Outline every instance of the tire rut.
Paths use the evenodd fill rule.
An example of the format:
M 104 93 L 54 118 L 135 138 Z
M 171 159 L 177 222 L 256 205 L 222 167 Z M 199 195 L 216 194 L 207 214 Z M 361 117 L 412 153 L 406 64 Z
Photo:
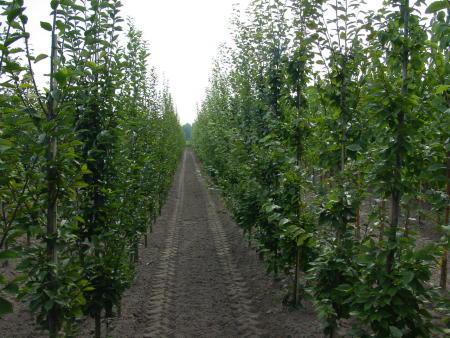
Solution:
M 224 227 L 219 218 L 213 201 L 207 188 L 207 184 L 204 178 L 199 173 L 198 178 L 203 188 L 206 200 L 207 218 L 213 238 L 214 244 L 219 261 L 224 273 L 224 281 L 227 287 L 226 291 L 231 300 L 231 304 L 238 327 L 240 337 L 260 337 L 264 335 L 263 330 L 259 328 L 260 324 L 259 320 L 259 316 L 253 309 L 252 302 L 249 295 L 248 287 L 239 270 L 233 260 L 232 252 L 229 243 Z M 199 166 L 194 158 L 194 163 L 196 172 L 200 173 Z M 189 155 L 193 156 L 191 152 Z
M 179 241 L 179 227 L 178 222 L 181 218 L 184 195 L 184 179 L 185 173 L 186 151 L 183 156 L 181 169 L 177 184 L 177 190 L 176 204 L 169 221 L 167 224 L 168 229 L 164 247 L 160 259 L 157 271 L 153 277 L 152 290 L 149 298 L 147 301 L 148 306 L 146 310 L 147 326 L 142 337 L 163 337 L 168 335 L 170 331 L 170 323 L 169 319 L 170 303 L 175 297 L 175 290 L 174 286 L 176 269 L 176 259 L 178 251 Z
M 199 177 L 200 162 L 189 147 L 183 156 L 161 216 L 156 223 L 147 248 L 143 248 L 137 277 L 133 286 L 124 296 L 121 318 L 114 324 L 110 336 L 119 338 L 156 337 L 323 337 L 317 318 L 310 304 L 297 311 L 286 310 L 281 304 L 279 296 L 280 287 L 274 283 L 255 253 L 249 249 L 241 231 L 226 211 L 219 194 L 207 188 L 208 176 Z

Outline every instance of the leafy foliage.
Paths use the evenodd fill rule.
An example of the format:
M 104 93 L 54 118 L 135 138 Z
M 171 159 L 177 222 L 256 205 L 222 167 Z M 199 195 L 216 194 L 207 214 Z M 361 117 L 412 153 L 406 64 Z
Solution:
M 124 47 L 119 42 L 124 21 L 120 16 L 120 1 L 53 0 L 49 2 L 52 20 L 39 24 L 51 34 L 52 48 L 48 55 L 32 55 L 28 44 L 27 13 L 22 0 L 0 1 L 5 25 L 1 34 L 0 145 L 0 191 L 1 201 L 0 234 L 1 260 L 22 258 L 18 268 L 28 277 L 9 281 L 0 276 L 3 292 L 19 293 L 21 299 L 28 303 L 39 324 L 55 337 L 61 329 L 72 335 L 78 319 L 87 314 L 96 318 L 96 335 L 100 337 L 100 318 L 112 316 L 114 307 L 119 307 L 122 294 L 130 284 L 134 275 L 134 264 L 138 259 L 138 243 L 147 232 L 158 214 L 166 196 L 185 142 L 168 88 L 160 90 L 155 71 L 147 66 L 148 48 L 140 33 L 130 21 Z M 33 69 L 34 63 L 50 61 L 48 89 L 37 86 Z M 12 311 L 11 303 L 0 297 L 0 314 Z M 26 248 L 16 245 L 26 234 L 28 238 Z
M 366 12 L 362 1 L 286 1 L 262 0 L 252 2 L 244 17 L 237 13 L 234 21 L 233 46 L 223 50 L 215 64 L 209 88 L 192 131 L 193 147 L 213 177 L 222 187 L 234 216 L 267 264 L 268 271 L 291 286 L 289 300 L 296 305 L 300 294 L 309 293 L 324 323 L 326 335 L 335 336 L 344 319 L 354 320 L 356 328 L 369 328 L 353 331 L 359 336 L 431 336 L 436 329 L 426 308 L 436 299 L 430 280 L 431 262 L 437 262 L 437 253 L 442 253 L 442 269 L 447 266 L 449 208 L 448 115 L 448 14 L 446 2 L 436 1 L 428 6 L 427 13 L 434 13 L 430 21 L 424 18 L 424 1 L 385 1 L 385 7 L 375 12 Z M 420 215 L 422 205 L 429 205 L 444 236 L 437 245 L 419 250 L 415 247 L 413 227 L 419 222 L 410 215 L 414 211 Z

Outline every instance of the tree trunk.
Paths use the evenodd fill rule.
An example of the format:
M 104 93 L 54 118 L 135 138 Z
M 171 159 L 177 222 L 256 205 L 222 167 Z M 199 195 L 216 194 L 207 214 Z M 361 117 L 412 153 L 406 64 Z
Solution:
M 361 207 L 362 206 L 358 205 L 356 211 L 356 218 L 355 222 L 356 238 L 359 240 L 361 236 L 361 215 L 360 211 Z M 359 171 L 358 170 L 357 177 L 357 187 L 359 191 L 361 183 L 361 179 L 360 176 L 361 176 Z
M 448 239 L 446 240 L 445 247 L 441 261 L 440 287 L 445 291 L 447 287 L 448 267 L 447 269 L 448 263 Z M 450 206 L 448 205 L 446 206 L 445 215 L 445 221 L 444 225 L 449 227 L 449 222 Z M 450 151 L 448 152 L 447 153 L 447 176 L 450 181 Z M 447 185 L 447 197 L 450 197 L 450 182 L 448 182 Z
M 301 252 L 301 248 L 297 246 L 296 254 L 295 275 L 294 281 L 293 300 L 293 305 L 297 307 L 299 300 L 299 278 L 300 270 Z M 301 178 L 302 156 L 302 136 L 300 123 L 298 122 L 296 130 L 296 163 L 299 177 Z M 302 215 L 302 187 L 303 186 L 299 185 L 297 193 L 297 199 L 298 197 L 296 212 L 296 217 L 298 222 L 298 226 L 301 227 L 302 225 L 301 219 Z M 302 110 L 301 89 L 300 85 L 297 85 L 297 109 L 298 119 L 300 122 L 300 118 Z
M 133 247 L 134 251 L 133 258 L 133 262 L 136 263 L 139 261 L 139 249 L 138 242 L 134 243 Z
M 56 239 L 57 233 L 57 220 L 58 198 L 58 185 L 57 181 L 59 175 L 56 162 L 58 149 L 58 144 L 56 136 L 50 135 L 47 141 L 46 165 L 47 175 L 47 230 L 47 241 L 46 246 L 48 264 L 55 265 L 57 261 Z M 56 82 L 54 76 L 56 70 L 57 46 L 57 39 L 55 31 L 56 23 L 56 10 L 53 19 L 53 29 L 52 34 L 50 84 L 50 90 L 48 96 L 47 119 L 49 123 L 56 123 L 56 107 L 57 103 L 54 94 L 56 87 Z M 57 337 L 59 329 L 58 324 L 59 311 L 56 302 L 49 311 L 48 318 L 49 333 L 50 337 Z M 54 291 L 57 287 L 53 269 L 50 270 L 49 277 L 49 287 Z M 53 132 L 56 132 L 56 125 Z
M 361 222 L 360 207 L 357 207 L 356 214 L 356 220 L 355 224 L 356 228 L 356 238 L 359 239 L 361 238 Z
M 400 213 L 401 209 L 400 204 L 402 193 L 400 185 L 402 181 L 401 174 L 402 176 L 402 166 L 403 156 L 398 151 L 396 154 L 396 161 L 394 169 L 394 184 L 391 188 L 392 196 L 392 200 L 391 221 L 389 235 L 389 243 L 394 246 L 389 251 L 386 263 L 386 267 L 388 274 L 392 271 L 396 249 L 394 244 L 397 242 L 397 231 Z M 403 17 L 403 33 L 405 41 L 403 46 L 402 61 L 402 82 L 401 93 L 405 98 L 408 94 L 407 82 L 408 78 L 407 71 L 409 59 L 409 52 L 407 42 L 409 39 L 409 0 L 404 0 L 400 10 Z M 398 121 L 397 129 L 401 131 L 404 127 L 404 123 L 405 113 L 402 108 L 397 117 L 397 123 Z M 405 142 L 400 132 L 396 142 L 398 143 Z
M 3 262 L 2 267 L 6 267 L 5 268 L 9 266 L 9 260 L 5 259 Z M 3 246 L 5 251 L 8 250 L 8 244 L 5 240 L 5 242 Z
M 295 275 L 294 283 L 293 300 L 293 305 L 296 306 L 298 305 L 299 299 L 299 279 L 300 269 L 301 249 L 299 248 L 297 248 L 296 256 Z
M 386 201 L 383 197 L 383 199 L 380 206 L 380 221 L 379 238 L 379 242 L 383 241 L 384 237 L 385 226 L 386 218 Z
M 101 338 L 101 313 L 99 313 L 95 315 L 95 338 Z

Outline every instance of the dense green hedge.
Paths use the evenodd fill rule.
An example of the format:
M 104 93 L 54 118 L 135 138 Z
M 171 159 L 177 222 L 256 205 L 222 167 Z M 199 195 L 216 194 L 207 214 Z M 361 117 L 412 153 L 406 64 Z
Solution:
M 184 137 L 168 88 L 160 89 L 156 75 L 147 65 L 148 50 L 140 32 L 129 22 L 126 34 L 122 34 L 123 20 L 120 16 L 120 0 L 53 0 L 48 2 L 51 22 L 41 22 L 41 28 L 47 30 L 53 48 L 48 55 L 32 55 L 28 43 L 31 34 L 27 29 L 28 14 L 22 0 L 0 1 L 2 12 L 0 82 L 0 192 L 1 206 L 0 229 L 0 259 L 22 258 L 18 269 L 25 275 L 9 282 L 0 276 L 1 292 L 16 294 L 30 306 L 38 321 L 54 338 L 62 330 L 70 332 L 76 329 L 77 320 L 88 314 L 96 319 L 96 336 L 100 336 L 101 318 L 112 316 L 114 307 L 119 307 L 122 294 L 131 283 L 138 254 L 138 243 L 152 225 L 164 202 L 184 146 Z M 36 62 L 49 62 L 47 88 L 37 88 L 33 68 Z M 0 294 L 0 315 L 12 311 L 11 304 Z M 28 236 L 28 244 L 20 245 L 24 236 Z
M 450 152 L 449 103 L 449 3 L 435 0 L 429 7 L 426 20 L 423 2 L 387 1 L 385 7 L 378 12 L 360 13 L 364 6 L 358 1 L 286 1 L 263 0 L 252 2 L 245 19 L 234 19 L 234 46 L 223 50 L 214 70 L 209 89 L 192 132 L 193 147 L 217 183 L 221 185 L 237 222 L 253 240 L 271 272 L 279 276 L 286 275 L 292 291 L 286 300 L 297 305 L 304 294 L 312 298 L 325 324 L 325 333 L 334 336 L 342 318 L 354 318 L 354 333 L 359 336 L 396 337 L 431 336 L 434 329 L 428 310 L 430 302 L 439 302 L 430 281 L 432 267 L 441 264 L 442 290 L 446 285 L 446 260 L 449 242 L 449 156 Z M 416 250 L 414 227 L 418 223 L 411 213 L 424 214 L 442 234 L 442 240 Z

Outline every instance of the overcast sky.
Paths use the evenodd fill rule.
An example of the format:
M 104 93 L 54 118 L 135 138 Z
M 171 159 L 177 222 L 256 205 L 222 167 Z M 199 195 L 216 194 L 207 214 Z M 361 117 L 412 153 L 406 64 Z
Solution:
M 137 28 L 143 32 L 145 40 L 149 42 L 151 54 L 149 64 L 157 68 L 160 78 L 164 77 L 168 82 L 179 114 L 181 123 L 191 123 L 195 120 L 197 104 L 201 103 L 207 86 L 213 59 L 217 55 L 220 44 L 230 41 L 230 21 L 232 13 L 233 4 L 239 3 L 241 8 L 247 7 L 251 0 L 122 0 L 123 5 L 122 12 L 122 17 L 132 17 Z M 30 40 L 36 54 L 49 54 L 50 33 L 40 28 L 39 21 L 51 21 L 50 14 L 50 0 L 25 0 L 29 22 Z M 380 8 L 382 0 L 368 0 L 367 8 Z M 41 68 L 36 69 L 37 73 L 47 72 L 44 61 L 39 64 Z
M 151 65 L 156 67 L 160 75 L 168 81 L 177 109 L 182 124 L 191 123 L 195 120 L 196 112 L 196 105 L 202 101 L 208 82 L 213 58 L 217 55 L 219 45 L 230 40 L 229 30 L 233 4 L 238 2 L 245 7 L 251 0 L 122 0 L 122 17 L 133 17 L 137 29 L 143 31 L 145 41 L 149 41 L 151 55 L 149 60 Z M 36 55 L 41 53 L 49 54 L 49 33 L 40 27 L 39 21 L 50 21 L 50 0 L 25 0 L 29 22 L 30 40 Z M 38 68 L 37 72 L 45 71 Z
M 235 0 L 123 0 L 123 14 L 134 18 L 137 27 L 144 32 L 144 38 L 150 42 L 151 61 L 165 76 L 169 83 L 180 117 L 181 123 L 193 122 L 196 115 L 196 104 L 202 101 L 208 82 L 213 58 L 217 55 L 219 45 L 229 39 L 228 32 L 233 3 L 240 2 Z M 240 3 L 249 3 L 249 0 L 241 0 Z

